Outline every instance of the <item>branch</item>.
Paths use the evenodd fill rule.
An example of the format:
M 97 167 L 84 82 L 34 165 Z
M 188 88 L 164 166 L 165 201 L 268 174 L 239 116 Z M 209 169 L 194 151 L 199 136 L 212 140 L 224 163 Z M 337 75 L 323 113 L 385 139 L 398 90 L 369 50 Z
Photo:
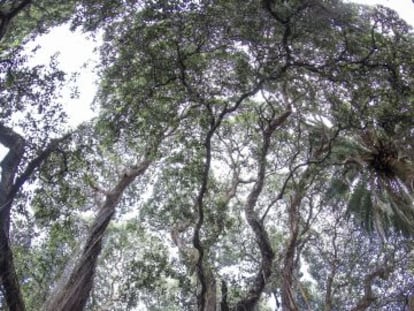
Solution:
M 0 165 L 2 169 L 0 185 L 0 280 L 3 287 L 8 307 L 12 311 L 24 311 L 25 307 L 13 260 L 13 254 L 10 245 L 9 237 L 10 217 L 10 213 L 13 201 L 23 185 L 37 168 L 48 158 L 51 153 L 57 149 L 59 143 L 71 135 L 68 134 L 59 139 L 54 140 L 34 159 L 29 163 L 24 171 L 20 176 L 16 178 L 17 172 L 22 160 L 26 143 L 23 137 L 0 122 L 0 143 L 10 148 L 5 158 L 1 161 Z
M 11 149 L 15 146 L 18 141 L 24 141 L 23 137 L 17 133 L 12 130 L 11 128 L 7 127 L 2 123 L 0 121 L 0 143 L 7 147 L 7 148 Z
M 0 41 L 2 40 L 6 33 L 8 29 L 8 27 L 13 18 L 23 10 L 31 4 L 32 0 L 24 0 L 21 2 L 15 7 L 10 11 L 6 13 L 4 12 L 0 12 L 0 21 L 1 19 L 0 26 Z
M 290 234 L 283 261 L 282 280 L 282 309 L 292 311 L 299 310 L 294 297 L 293 292 L 294 270 L 297 265 L 295 261 L 295 256 L 298 256 L 297 246 L 299 242 L 300 224 L 300 211 L 299 211 L 304 195 L 304 190 L 313 183 L 314 174 L 310 165 L 303 173 L 298 184 L 293 187 L 295 191 L 291 198 L 288 212 L 289 228 L 289 232 Z
M 227 300 L 228 296 L 228 291 L 226 282 L 223 279 L 221 282 L 221 298 L 220 307 L 220 311 L 230 311 Z
M 245 211 L 246 219 L 253 232 L 261 254 L 261 260 L 259 270 L 246 297 L 237 303 L 234 309 L 235 311 L 250 310 L 254 310 L 268 280 L 272 273 L 272 264 L 274 257 L 274 253 L 267 233 L 258 215 L 254 209 L 264 185 L 266 166 L 267 163 L 266 158 L 270 145 L 271 136 L 277 128 L 283 124 L 283 123 L 291 113 L 291 109 L 289 109 L 279 117 L 275 117 L 269 121 L 267 127 L 262 131 L 263 139 L 263 144 L 261 150 L 260 156 L 258 160 L 259 168 L 256 181 L 249 195 L 244 209 Z
M 46 311 L 64 311 L 83 310 L 89 297 L 92 286 L 98 259 L 102 249 L 102 241 L 105 235 L 106 230 L 116 210 L 116 208 L 126 188 L 139 176 L 145 173 L 152 161 L 148 157 L 140 163 L 123 174 L 113 189 L 107 194 L 104 202 L 100 208 L 98 213 L 88 235 L 82 254 L 72 271 L 68 279 L 62 288 L 58 288 L 55 294 L 51 298 L 46 307 Z
M 39 155 L 31 161 L 29 163 L 23 173 L 17 178 L 15 183 L 14 183 L 11 195 L 15 196 L 21 188 L 24 183 L 28 180 L 36 169 L 40 167 L 43 162 L 49 157 L 51 153 L 55 152 L 57 150 L 60 143 L 71 137 L 72 133 L 68 133 L 60 138 L 52 140 L 43 151 L 41 151 Z
M 22 297 L 19 283 L 17 278 L 17 274 L 14 265 L 12 251 L 10 247 L 9 235 L 10 219 L 10 213 L 11 207 L 14 197 L 10 195 L 13 187 L 13 182 L 24 153 L 25 141 L 21 136 L 9 128 L 0 123 L 0 142 L 10 149 L 7 154 L 0 164 L 2 170 L 0 184 L 0 281 L 4 291 L 5 300 L 10 311 L 25 311 L 24 301 Z
M 25 306 L 17 276 L 16 270 L 14 264 L 13 255 L 8 237 L 9 236 L 1 229 L 0 238 L 0 280 L 3 287 L 4 291 L 2 291 L 4 294 L 8 309 L 11 311 L 25 311 Z
M 367 309 L 377 298 L 373 293 L 372 290 L 372 284 L 376 278 L 380 277 L 383 278 L 390 272 L 393 270 L 390 266 L 381 266 L 366 276 L 364 280 L 364 295 L 359 301 L 357 304 L 351 311 L 363 311 Z
M 334 290 L 333 286 L 335 277 L 336 277 L 338 266 L 338 255 L 337 242 L 338 234 L 337 229 L 339 220 L 337 219 L 335 222 L 334 230 L 331 242 L 333 250 L 334 250 L 333 255 L 333 260 L 330 260 L 330 268 L 331 268 L 326 280 L 326 292 L 324 302 L 324 311 L 330 311 L 332 310 L 333 302 L 333 298 Z
M 208 273 L 204 268 L 204 249 L 200 237 L 201 228 L 204 222 L 204 208 L 203 204 L 204 197 L 207 192 L 207 187 L 211 162 L 211 140 L 224 115 L 216 121 L 213 115 L 211 115 L 210 128 L 205 139 L 204 144 L 206 151 L 206 156 L 200 190 L 199 191 L 196 201 L 195 209 L 198 215 L 198 220 L 194 229 L 193 242 L 194 247 L 198 252 L 198 259 L 196 264 L 197 276 L 201 286 L 200 294 L 198 299 L 199 309 L 204 311 L 206 307 L 208 308 L 209 295 L 213 294 L 209 289 L 209 280 L 207 279 Z
M 294 262 L 299 231 L 299 222 L 300 218 L 299 209 L 302 199 L 302 194 L 300 189 L 294 195 L 291 201 L 289 209 L 289 225 L 290 235 L 283 262 L 282 279 L 282 310 L 290 310 L 294 311 L 298 309 L 293 293 L 293 275 L 295 267 L 295 262 Z

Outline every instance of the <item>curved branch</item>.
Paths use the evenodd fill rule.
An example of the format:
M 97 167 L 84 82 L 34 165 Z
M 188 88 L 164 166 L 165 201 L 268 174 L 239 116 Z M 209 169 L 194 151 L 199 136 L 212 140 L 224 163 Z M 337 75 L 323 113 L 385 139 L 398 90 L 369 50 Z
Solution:
M 71 137 L 72 133 L 68 133 L 60 138 L 52 140 L 43 151 L 41 151 L 37 157 L 30 161 L 23 173 L 17 178 L 13 186 L 11 194 L 12 196 L 16 195 L 23 185 L 31 176 L 35 170 L 39 168 L 42 163 L 54 152 L 58 150 L 58 147 L 60 143 Z
M 275 256 L 266 230 L 258 214 L 254 209 L 264 185 L 266 166 L 267 163 L 266 158 L 270 145 L 271 136 L 278 127 L 280 127 L 291 114 L 291 109 L 289 109 L 278 117 L 275 117 L 269 121 L 267 126 L 263 131 L 263 144 L 261 150 L 260 156 L 258 160 L 259 168 L 256 181 L 249 195 L 244 209 L 245 211 L 246 219 L 253 232 L 261 254 L 261 260 L 259 270 L 254 279 L 253 284 L 249 290 L 247 296 L 236 304 L 234 308 L 235 311 L 239 311 L 254 310 L 258 302 L 268 280 L 272 273 L 272 263 Z
M 12 311 L 25 311 L 25 306 L 17 276 L 14 264 L 13 255 L 10 245 L 9 235 L 10 221 L 10 214 L 13 201 L 23 185 L 30 177 L 33 173 L 49 156 L 53 152 L 57 149 L 59 143 L 71 135 L 68 134 L 59 139 L 53 141 L 34 159 L 29 164 L 22 174 L 18 177 L 16 177 L 18 169 L 21 164 L 26 144 L 26 139 L 0 122 L 0 143 L 7 147 L 9 151 L 1 162 L 0 166 L 2 170 L 1 174 L 0 189 L 0 279 L 1 285 L 4 289 L 4 293 L 8 307 Z

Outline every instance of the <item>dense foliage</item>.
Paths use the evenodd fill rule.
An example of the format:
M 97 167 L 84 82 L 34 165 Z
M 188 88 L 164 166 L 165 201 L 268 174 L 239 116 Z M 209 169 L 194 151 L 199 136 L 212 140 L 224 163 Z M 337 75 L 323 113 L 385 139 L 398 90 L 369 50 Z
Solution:
M 390 9 L 357 5 L 336 0 L 253 0 L 199 1 L 183 0 L 37 1 L 0 1 L 0 143 L 9 150 L 1 162 L 0 199 L 0 310 L 201 310 L 397 310 L 414 306 L 413 247 L 411 239 L 414 234 L 414 57 L 414 37 L 411 28 Z M 104 33 L 99 58 L 99 89 L 94 103 L 100 115 L 69 132 L 58 89 L 68 80 L 53 58 L 48 66 L 29 67 L 24 51 L 25 44 L 63 22 L 90 34 Z

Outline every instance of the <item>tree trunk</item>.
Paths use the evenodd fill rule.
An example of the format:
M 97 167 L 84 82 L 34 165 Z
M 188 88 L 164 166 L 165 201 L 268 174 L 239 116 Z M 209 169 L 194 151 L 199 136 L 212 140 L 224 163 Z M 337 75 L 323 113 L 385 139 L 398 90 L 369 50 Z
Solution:
M 206 282 L 207 288 L 205 296 L 205 301 L 206 301 L 204 310 L 202 311 L 216 311 L 217 303 L 217 294 L 216 281 L 214 277 L 214 275 L 210 267 L 205 267 L 206 277 Z
M 18 4 L 16 0 L 15 3 L 14 7 L 8 12 L 4 12 L 0 11 L 0 41 L 1 41 L 7 32 L 10 23 L 13 19 L 18 14 L 22 11 L 32 3 L 32 0 L 23 0 L 19 3 Z
M 64 287 L 60 289 L 58 293 L 48 305 L 46 310 L 55 311 L 64 311 L 83 310 L 89 296 L 93 284 L 93 280 L 96 268 L 97 260 L 102 248 L 102 241 L 107 227 L 115 211 L 115 203 L 107 199 L 107 203 L 102 207 L 97 216 L 91 230 L 81 257 L 73 269 L 68 281 Z
M 303 173 L 298 184 L 294 186 L 296 190 L 291 199 L 288 214 L 290 236 L 285 253 L 282 275 L 282 291 L 281 295 L 282 301 L 282 311 L 295 311 L 299 310 L 294 295 L 294 282 L 295 262 L 296 252 L 299 240 L 300 228 L 300 207 L 307 188 L 309 187 L 312 182 L 312 178 L 314 174 L 314 170 L 309 166 Z M 317 154 L 315 158 L 319 158 Z
M 265 182 L 265 175 L 267 162 L 266 158 L 269 148 L 272 135 L 278 127 L 282 125 L 290 115 L 292 111 L 289 109 L 279 116 L 274 116 L 272 120 L 269 121 L 267 126 L 263 130 L 263 143 L 259 157 L 258 162 L 259 167 L 256 181 L 252 189 L 247 198 L 246 204 L 244 208 L 247 221 L 253 232 L 261 254 L 261 260 L 258 273 L 256 275 L 248 292 L 246 297 L 237 303 L 234 308 L 235 311 L 254 311 L 268 280 L 272 273 L 272 265 L 274 257 L 275 256 L 266 230 L 263 224 L 263 220 L 254 209 Z
M 12 251 L 10 245 L 9 235 L 10 221 L 10 212 L 14 197 L 12 194 L 18 168 L 20 164 L 24 151 L 24 146 L 25 142 L 21 136 L 15 133 L 10 129 L 0 124 L 0 142 L 10 149 L 7 154 L 0 164 L 1 168 L 0 195 L 0 277 L 1 285 L 4 289 L 4 293 L 7 305 L 10 311 L 24 311 L 25 307 L 20 288 L 14 264 Z
M 150 160 L 145 160 L 137 166 L 124 173 L 115 187 L 111 191 L 106 193 L 106 197 L 105 201 L 101 207 L 95 220 L 92 226 L 81 256 L 73 269 L 69 278 L 63 286 L 57 288 L 56 292 L 46 305 L 46 311 L 79 311 L 83 310 L 89 297 L 92 287 L 98 258 L 102 248 L 102 242 L 107 228 L 115 212 L 116 207 L 125 189 L 134 181 L 136 177 L 143 174 L 146 170 L 151 162 Z
M 3 288 L 7 305 L 10 311 L 25 311 L 25 306 L 17 276 L 14 264 L 13 255 L 10 243 L 9 235 L 10 223 L 10 214 L 13 202 L 15 197 L 24 184 L 33 173 L 49 156 L 58 147 L 59 143 L 68 138 L 72 134 L 67 134 L 59 139 L 52 140 L 44 150 L 36 157 L 29 162 L 20 176 L 17 176 L 18 168 L 22 166 L 22 160 L 26 143 L 24 138 L 9 128 L 0 123 L 0 143 L 10 149 L 4 159 L 0 162 L 1 170 L 0 193 L 0 281 Z
M 294 294 L 293 277 L 295 266 L 295 261 L 296 249 L 299 231 L 299 208 L 302 197 L 299 193 L 295 193 L 294 197 L 291 202 L 289 209 L 289 215 L 290 237 L 287 248 L 285 254 L 283 267 L 282 274 L 282 311 L 297 311 L 298 309 L 295 299 Z

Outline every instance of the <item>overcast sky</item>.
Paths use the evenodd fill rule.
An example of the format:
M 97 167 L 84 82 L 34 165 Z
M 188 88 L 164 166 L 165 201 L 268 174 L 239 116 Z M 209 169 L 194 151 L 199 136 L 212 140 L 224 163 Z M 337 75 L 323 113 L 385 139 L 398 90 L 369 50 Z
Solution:
M 399 15 L 410 24 L 414 26 L 414 3 L 410 0 L 355 0 L 349 1 L 349 0 L 346 2 L 354 2 L 371 5 L 380 4 L 384 6 L 389 7 L 393 9 L 398 12 Z
M 76 80 L 76 85 L 79 92 L 79 98 L 75 99 L 71 98 L 71 90 L 74 84 L 69 82 L 67 87 L 63 92 L 66 111 L 70 115 L 71 122 L 74 126 L 91 118 L 93 114 L 89 107 L 93 100 L 96 90 L 94 68 L 96 65 L 98 57 L 98 52 L 94 50 L 98 45 L 97 41 L 87 37 L 79 31 L 73 32 L 69 31 L 69 25 L 63 25 L 54 29 L 47 34 L 42 36 L 29 45 L 29 51 L 36 46 L 40 46 L 35 55 L 31 60 L 32 65 L 48 63 L 52 55 L 58 54 L 57 58 L 59 63 L 59 68 L 66 72 L 68 78 L 75 73 L 79 74 Z

